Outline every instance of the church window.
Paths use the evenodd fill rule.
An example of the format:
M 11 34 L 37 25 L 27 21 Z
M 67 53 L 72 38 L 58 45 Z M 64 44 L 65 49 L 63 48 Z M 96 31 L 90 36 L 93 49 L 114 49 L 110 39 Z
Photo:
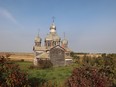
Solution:
M 51 44 L 49 40 L 48 42 L 48 46 L 51 46 Z

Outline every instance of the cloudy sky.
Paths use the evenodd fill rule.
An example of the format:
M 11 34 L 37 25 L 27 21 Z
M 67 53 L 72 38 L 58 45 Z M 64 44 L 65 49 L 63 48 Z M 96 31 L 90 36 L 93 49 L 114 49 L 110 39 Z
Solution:
M 34 43 L 34 39 L 37 34 L 38 34 L 38 30 L 40 29 L 40 36 L 42 37 L 42 41 L 44 41 L 44 39 L 49 32 L 49 28 L 52 22 L 52 17 L 55 16 L 55 23 L 57 28 L 57 32 L 60 37 L 62 38 L 63 37 L 63 33 L 64 31 L 69 42 L 69 46 L 73 51 L 80 52 L 87 52 L 98 53 L 103 52 L 112 53 L 116 53 L 116 0 L 0 0 L 0 51 L 24 52 L 33 52 L 32 50 Z

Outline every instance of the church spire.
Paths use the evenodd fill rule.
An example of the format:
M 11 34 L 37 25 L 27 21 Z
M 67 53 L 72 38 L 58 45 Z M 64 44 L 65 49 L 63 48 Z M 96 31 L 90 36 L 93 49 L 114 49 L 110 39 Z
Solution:
M 55 17 L 54 16 L 52 17 L 53 21 L 50 27 L 50 32 L 52 33 L 56 33 L 56 25 L 55 27 L 54 21 Z
M 53 18 L 53 24 L 54 22 L 55 17 L 53 15 L 52 20 Z

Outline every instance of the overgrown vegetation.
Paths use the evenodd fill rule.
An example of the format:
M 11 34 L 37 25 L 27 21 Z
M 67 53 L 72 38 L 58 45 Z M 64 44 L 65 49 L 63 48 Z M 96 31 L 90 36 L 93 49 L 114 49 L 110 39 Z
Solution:
M 33 64 L 30 62 L 19 62 L 19 61 L 15 63 L 19 64 L 21 69 L 28 72 L 29 80 L 30 82 L 31 80 L 31 83 L 32 87 L 65 87 L 64 84 L 66 80 L 71 74 L 72 70 L 76 67 L 78 66 L 75 64 L 70 66 L 58 67 L 53 68 L 52 66 L 52 68 L 44 69 L 37 69 L 39 68 L 30 69 L 29 66 Z M 35 86 L 35 84 L 38 85 L 40 86 Z
M 46 69 L 54 67 L 53 66 L 53 65 L 50 60 L 38 60 L 38 65 L 36 66 L 32 65 L 28 68 L 31 69 Z
M 81 58 L 75 58 L 76 60 L 75 64 L 76 63 L 77 63 L 81 66 L 79 67 L 83 66 L 84 69 L 86 66 L 89 67 L 93 67 L 97 69 L 99 70 L 97 71 L 99 71 L 97 75 L 99 75 L 99 73 L 101 73 L 105 74 L 105 75 L 112 83 L 112 87 L 115 87 L 116 85 L 116 54 L 109 54 L 105 55 L 107 54 L 102 54 L 102 56 L 100 57 L 92 57 L 92 58 L 85 55 L 82 60 L 81 62 L 80 59 Z M 83 79 L 82 77 L 81 79 Z M 106 85 L 105 87 L 107 87 Z
M 103 54 L 101 57 L 97 58 L 93 58 L 86 56 L 85 55 L 82 59 L 78 57 L 74 56 L 73 56 L 75 59 L 75 63 L 69 66 L 59 67 L 48 67 L 44 66 L 44 67 L 37 69 L 39 68 L 30 68 L 30 65 L 32 65 L 32 62 L 20 61 L 11 61 L 7 60 L 8 58 L 1 56 L 0 59 L 0 86 L 3 87 L 25 87 L 23 86 L 32 87 L 116 87 L 116 54 L 108 54 L 110 55 Z M 43 63 L 43 65 L 46 65 L 46 63 Z M 50 64 L 49 62 L 48 65 Z M 64 84 L 66 83 L 67 85 Z M 80 60 L 81 59 L 81 62 Z
M 67 87 L 111 87 L 112 86 L 112 82 L 109 78 L 109 77 L 106 76 L 104 72 L 102 72 L 98 69 L 94 67 L 79 67 L 81 68 L 76 68 L 74 69 L 72 74 L 68 80 L 67 83 Z
M 19 66 L 13 63 L 2 56 L 1 58 L 0 56 L 0 87 L 21 87 L 28 86 L 29 85 L 28 80 L 27 73 L 24 72 L 20 70 Z

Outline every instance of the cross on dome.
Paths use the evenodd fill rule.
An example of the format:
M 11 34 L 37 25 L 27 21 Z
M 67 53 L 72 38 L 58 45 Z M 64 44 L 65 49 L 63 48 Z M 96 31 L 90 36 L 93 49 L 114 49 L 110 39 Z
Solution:
M 55 17 L 53 15 L 52 20 L 53 18 L 53 24 L 54 22 Z
M 56 27 L 54 23 L 54 21 L 55 17 L 53 15 L 52 20 L 53 18 L 53 22 L 50 27 L 50 32 L 52 33 L 56 33 Z

